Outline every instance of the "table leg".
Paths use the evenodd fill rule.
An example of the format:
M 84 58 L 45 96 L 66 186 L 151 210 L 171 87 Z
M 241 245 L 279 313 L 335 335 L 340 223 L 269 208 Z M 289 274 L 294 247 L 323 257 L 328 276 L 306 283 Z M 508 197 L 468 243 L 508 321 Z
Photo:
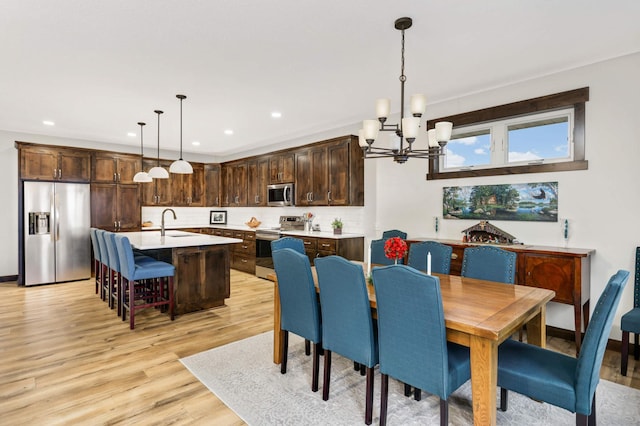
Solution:
M 474 425 L 496 425 L 497 389 L 497 372 L 498 346 L 497 342 L 476 336 L 471 336 L 470 343 L 471 379 L 473 407 Z
M 273 350 L 273 362 L 276 364 L 280 364 L 282 361 L 282 345 L 283 333 L 281 329 L 281 314 L 279 293 L 278 289 L 277 280 L 274 284 L 274 319 L 273 342 L 274 345 Z
M 546 347 L 546 306 L 542 306 L 540 310 L 539 314 L 532 318 L 527 324 L 527 343 L 535 345 L 543 348 Z

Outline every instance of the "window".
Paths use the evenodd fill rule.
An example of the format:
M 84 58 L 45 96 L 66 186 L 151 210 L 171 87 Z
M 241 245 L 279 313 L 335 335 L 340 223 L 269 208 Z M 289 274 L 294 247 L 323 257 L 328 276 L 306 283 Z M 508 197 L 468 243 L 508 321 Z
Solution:
M 522 165 L 539 164 L 573 160 L 572 155 L 573 109 L 567 109 L 558 111 L 529 115 L 513 119 L 501 120 L 479 125 L 461 126 L 454 129 L 451 139 L 446 146 L 446 155 L 440 159 L 440 169 L 444 172 L 454 170 L 468 170 L 472 168 L 480 168 L 501 167 L 507 165 Z
M 445 148 L 447 154 L 439 159 L 430 159 L 427 179 L 438 179 L 528 173 L 532 173 L 587 169 L 588 164 L 584 157 L 585 102 L 588 101 L 589 89 L 583 88 L 457 115 L 427 121 L 427 128 L 432 128 L 437 121 L 452 121 L 454 125 L 452 137 Z

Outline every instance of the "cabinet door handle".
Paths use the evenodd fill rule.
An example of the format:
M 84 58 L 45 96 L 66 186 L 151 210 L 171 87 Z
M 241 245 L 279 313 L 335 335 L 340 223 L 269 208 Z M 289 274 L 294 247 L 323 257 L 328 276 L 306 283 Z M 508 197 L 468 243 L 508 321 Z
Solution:
M 458 255 L 456 253 L 452 253 L 451 258 L 451 259 L 455 259 L 454 260 L 458 258 Z
M 121 182 L 121 176 L 119 172 L 117 175 L 117 181 L 120 182 Z
M 255 197 L 255 204 L 259 204 L 259 197 L 257 194 Z
M 241 259 L 241 262 L 246 263 L 249 261 L 245 259 Z
M 328 202 L 331 202 L 331 191 L 328 191 L 327 194 L 327 198 Z
M 113 181 L 116 182 L 117 182 L 117 175 L 114 171 L 113 176 Z
M 58 178 L 61 179 L 62 177 L 61 169 L 58 169 Z
M 57 178 L 57 169 L 54 169 L 53 172 L 53 177 L 54 179 Z
M 215 198 L 215 203 L 213 204 L 217 205 L 219 204 L 218 201 L 219 201 L 219 197 L 217 195 Z
M 243 245 L 242 247 L 243 249 L 247 249 L 249 247 L 247 245 Z

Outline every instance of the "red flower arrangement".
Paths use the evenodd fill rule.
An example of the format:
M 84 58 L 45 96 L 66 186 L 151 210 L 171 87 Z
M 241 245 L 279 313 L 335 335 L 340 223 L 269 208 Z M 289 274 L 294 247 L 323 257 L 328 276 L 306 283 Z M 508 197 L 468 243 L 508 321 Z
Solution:
M 397 260 L 404 257 L 407 252 L 408 248 L 406 242 L 402 239 L 398 237 L 393 237 L 388 239 L 385 243 L 384 248 L 385 255 L 387 258 L 395 260 L 397 264 Z

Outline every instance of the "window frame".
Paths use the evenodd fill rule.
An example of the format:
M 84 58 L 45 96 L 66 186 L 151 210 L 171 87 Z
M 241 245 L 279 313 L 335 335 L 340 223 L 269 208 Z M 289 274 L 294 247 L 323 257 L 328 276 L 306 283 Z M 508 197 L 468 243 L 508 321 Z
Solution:
M 426 128 L 430 129 L 435 127 L 435 123 L 439 121 L 451 121 L 455 126 L 464 126 L 479 125 L 483 123 L 552 111 L 573 108 L 573 160 L 535 164 L 509 165 L 483 168 L 457 169 L 449 171 L 440 171 L 439 158 L 429 159 L 429 170 L 426 176 L 427 180 L 518 174 L 567 171 L 588 169 L 588 162 L 585 158 L 585 104 L 589 99 L 589 87 L 549 95 L 455 115 L 428 120 Z

